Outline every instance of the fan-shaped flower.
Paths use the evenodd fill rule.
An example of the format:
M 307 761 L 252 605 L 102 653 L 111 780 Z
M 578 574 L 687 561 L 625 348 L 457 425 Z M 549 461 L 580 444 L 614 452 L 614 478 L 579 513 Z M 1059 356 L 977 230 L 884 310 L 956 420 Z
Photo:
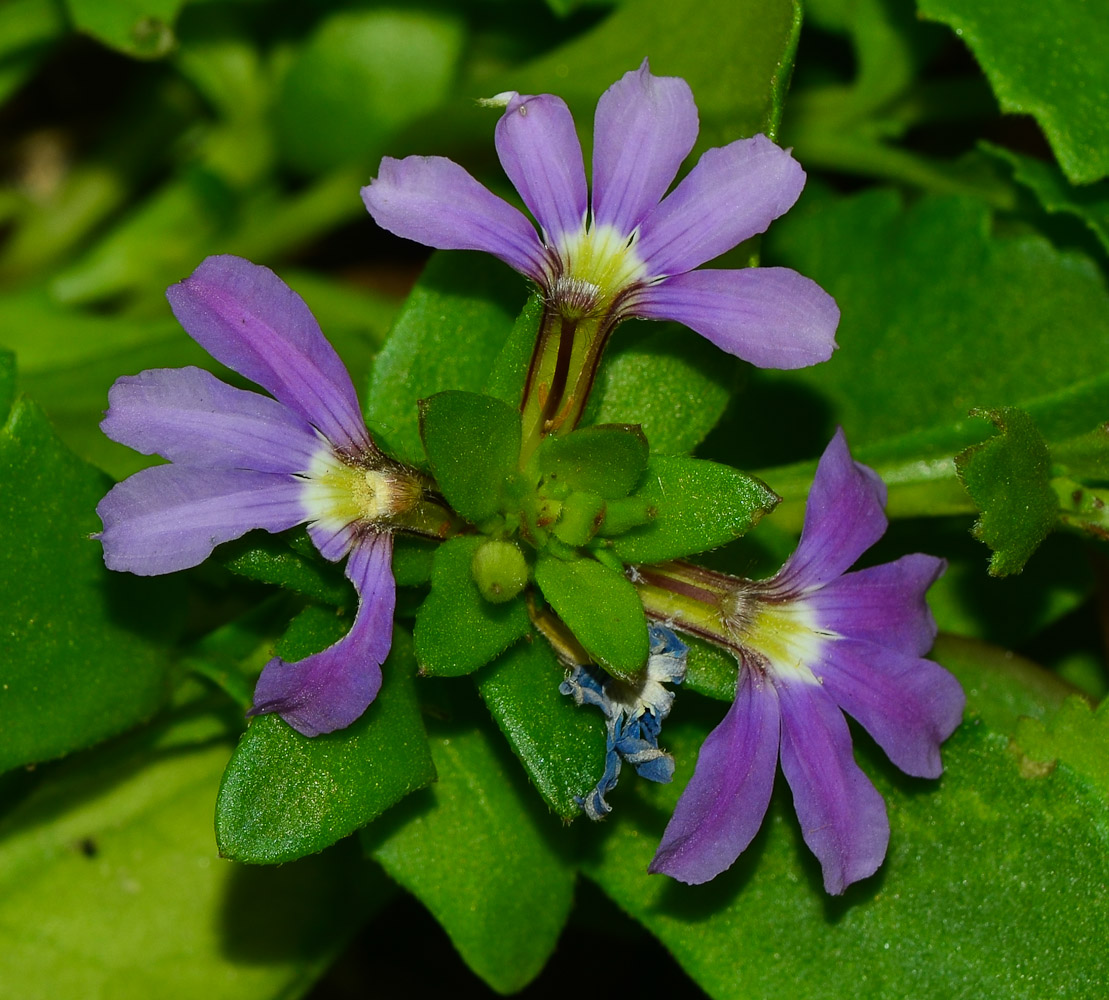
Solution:
M 391 569 L 390 520 L 419 501 L 423 488 L 417 474 L 388 459 L 377 449 L 365 426 L 350 377 L 303 300 L 268 269 L 234 256 L 208 257 L 190 277 L 167 290 L 170 306 L 186 331 L 215 358 L 267 390 L 273 398 L 231 387 L 200 368 L 158 369 L 119 379 L 110 390 L 110 406 L 101 425 L 108 437 L 146 454 L 157 454 L 172 463 L 147 468 L 114 486 L 97 507 L 104 527 L 99 536 L 108 568 L 154 576 L 199 565 L 217 545 L 257 528 L 277 533 L 303 523 L 323 557 L 335 562 L 350 554 L 344 571 L 359 595 L 359 608 L 349 634 L 328 649 L 293 664 L 274 657 L 259 678 L 252 713 L 277 712 L 301 733 L 312 735 L 345 727 L 361 715 L 380 689 L 382 664 L 391 645 L 395 590 Z
M 831 297 L 810 280 L 789 269 L 694 270 L 763 230 L 794 204 L 804 185 L 805 174 L 790 154 L 761 134 L 708 151 L 671 193 L 666 193 L 698 135 L 698 115 L 690 88 L 684 79 L 651 75 L 646 59 L 638 70 L 627 73 L 600 97 L 595 117 L 591 207 L 580 145 L 567 104 L 558 96 L 505 94 L 493 100 L 506 108 L 495 130 L 499 161 L 540 227 L 539 234 L 521 212 L 490 192 L 460 166 L 443 157 L 384 158 L 378 176 L 361 193 L 374 221 L 394 234 L 440 249 L 478 249 L 495 255 L 539 284 L 550 307 L 569 320 L 603 317 L 605 329 L 627 317 L 678 320 L 728 352 L 762 367 L 798 368 L 825 360 L 832 354 L 839 311 Z
M 920 553 L 851 573 L 844 573 L 886 531 L 885 486 L 872 470 L 853 461 L 840 430 L 821 458 L 807 505 L 803 532 L 797 550 L 775 577 L 762 581 L 739 580 L 696 567 L 685 567 L 684 591 L 711 595 L 719 607 L 723 642 L 735 653 L 740 665 L 735 701 L 726 716 L 702 745 L 693 775 L 679 801 L 650 868 L 686 882 L 701 884 L 728 868 L 756 835 L 768 806 L 779 756 L 806 842 L 822 864 L 826 891 L 836 894 L 877 870 L 885 855 L 890 831 L 883 799 L 855 762 L 844 711 L 861 723 L 901 771 L 933 779 L 942 773 L 939 745 L 958 727 L 966 699 L 953 675 L 924 657 L 935 637 L 935 624 L 923 595 L 944 569 L 944 561 Z

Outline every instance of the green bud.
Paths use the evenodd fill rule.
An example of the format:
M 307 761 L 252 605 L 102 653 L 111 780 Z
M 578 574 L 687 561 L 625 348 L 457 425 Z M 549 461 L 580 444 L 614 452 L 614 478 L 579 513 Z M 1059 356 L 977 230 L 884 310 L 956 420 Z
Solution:
M 528 581 L 528 567 L 521 549 L 514 542 L 498 540 L 488 540 L 475 551 L 471 564 L 471 573 L 480 592 L 485 599 L 493 603 L 504 603 L 514 599 L 522 590 Z

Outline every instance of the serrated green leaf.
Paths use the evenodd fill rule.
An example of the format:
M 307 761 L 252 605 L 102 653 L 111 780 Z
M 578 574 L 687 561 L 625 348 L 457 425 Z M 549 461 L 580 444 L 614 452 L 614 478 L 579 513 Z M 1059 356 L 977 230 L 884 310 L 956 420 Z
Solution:
M 575 799 L 583 798 L 598 782 L 604 772 L 605 740 L 603 720 L 576 709 L 572 700 L 558 692 L 565 673 L 545 640 L 533 634 L 527 641 L 518 643 L 477 675 L 478 691 L 542 797 L 557 814 L 567 820 L 575 819 L 582 812 Z
M 457 512 L 475 523 L 486 521 L 502 509 L 504 485 L 517 470 L 520 451 L 521 429 L 519 413 L 498 399 L 469 392 L 445 391 L 420 402 L 420 429 L 427 457 L 440 490 Z
M 370 162 L 389 136 L 437 106 L 447 96 L 466 37 L 460 19 L 448 11 L 415 8 L 340 10 L 325 17 L 289 66 L 275 104 L 277 133 L 285 158 L 299 170 L 314 172 L 357 161 Z
M 665 561 L 714 548 L 741 536 L 753 527 L 777 503 L 777 496 L 761 481 L 729 467 L 708 461 L 674 456 L 653 456 L 643 485 L 635 496 L 647 501 L 657 514 L 653 520 L 611 540 L 613 549 L 620 558 L 629 563 L 652 563 Z
M 64 0 L 75 28 L 130 56 L 141 58 L 156 58 L 166 55 L 175 46 L 174 23 L 186 0 Z
M 683 454 L 695 448 L 722 417 L 738 381 L 739 363 L 725 355 L 708 341 L 673 323 L 658 328 L 648 323 L 627 323 L 618 331 L 607 351 L 584 419 L 586 423 L 611 424 L 640 423 L 654 454 Z
M 588 492 L 604 499 L 619 499 L 631 493 L 642 478 L 648 463 L 648 443 L 638 425 L 599 425 L 580 429 L 565 435 L 546 437 L 540 446 L 539 463 L 549 487 Z
M 1052 442 L 1050 448 L 1052 460 L 1055 466 L 1069 476 L 1082 479 L 1109 480 L 1109 424 L 1101 424 L 1093 430 L 1058 443 Z
M 638 677 L 646 662 L 649 648 L 646 620 L 635 586 L 619 572 L 589 558 L 564 561 L 551 555 L 541 554 L 535 565 L 535 579 L 544 596 L 584 648 L 609 672 L 625 678 Z
M 1046 764 L 1056 763 L 1065 767 L 1094 791 L 1104 813 L 1109 806 L 1109 700 L 1103 701 L 1096 711 L 1085 698 L 1072 695 L 1046 723 L 1041 719 L 1023 718 L 1018 722 L 1015 743 L 1028 760 Z
M 435 254 L 397 317 L 397 321 L 373 367 L 368 389 L 367 420 L 376 431 L 380 431 L 398 457 L 418 464 L 423 458 L 417 402 L 444 390 L 482 391 L 492 366 L 510 334 L 520 307 L 520 287 L 502 263 L 479 253 L 443 252 Z
M 1100 945 L 1109 926 L 1109 902 L 1101 888 L 1109 874 L 1104 803 L 1093 810 L 1074 779 L 1060 768 L 1047 777 L 1024 777 L 1007 735 L 992 728 L 974 704 L 980 676 L 970 657 L 959 675 L 969 694 L 968 721 L 944 746 L 945 774 L 939 783 L 907 779 L 891 768 L 870 741 L 856 741 L 856 755 L 887 801 L 892 831 L 889 851 L 879 874 L 851 888 L 841 901 L 824 896 L 819 868 L 805 848 L 785 783 L 780 780 L 761 834 L 730 870 L 705 886 L 687 886 L 645 873 L 674 803 L 692 771 L 699 743 L 724 710 L 716 704 L 707 723 L 692 721 L 679 700 L 666 726 L 666 741 L 678 764 L 673 785 L 634 784 L 632 791 L 643 801 L 597 834 L 596 854 L 582 869 L 622 908 L 654 933 L 709 996 L 722 999 L 740 996 L 810 1000 L 850 995 L 863 985 L 873 995 L 951 996 L 966 992 L 1037 999 L 1063 981 L 1078 996 L 1097 996 L 1109 972 L 1109 960 Z M 1022 682 L 990 667 L 989 682 L 1011 689 L 1012 698 L 1039 701 L 1020 692 Z M 960 942 L 937 962 L 933 942 L 941 937 Z M 1068 948 L 1042 948 L 1043 940 L 1068 940 Z
M 226 728 L 218 718 L 192 709 L 169 722 L 69 761 L 45 775 L 36 788 L 0 823 L 0 920 L 7 946 L 0 950 L 0 977 L 6 992 L 23 1000 L 51 1000 L 62 996 L 135 1000 L 155 996 L 169 1000 L 239 1000 L 244 996 L 299 996 L 322 973 L 362 921 L 390 895 L 386 881 L 353 855 L 335 852 L 278 869 L 237 867 L 217 859 L 211 825 L 211 797 L 231 748 Z
M 256 531 L 217 549 L 218 560 L 234 573 L 255 581 L 277 585 L 326 604 L 337 606 L 352 603 L 353 590 L 337 566 L 325 563 L 322 559 L 310 559 L 291 548 L 287 540 L 266 532 Z M 302 529 L 298 533 L 307 541 L 307 536 Z
M 515 993 L 537 976 L 552 953 L 571 907 L 575 873 L 553 845 L 565 836 L 535 796 L 499 737 L 475 726 L 468 713 L 452 711 L 449 719 L 432 727 L 431 750 L 439 780 L 430 789 L 408 801 L 396 819 L 372 826 L 363 831 L 363 841 L 391 878 L 415 895 L 441 924 L 466 964 L 500 994 Z M 465 845 L 466 864 L 459 864 L 458 846 Z
M 478 590 L 471 569 L 474 554 L 486 540 L 481 536 L 462 536 L 441 544 L 435 556 L 431 591 L 418 611 L 415 632 L 416 656 L 422 672 L 440 676 L 457 676 L 472 672 L 492 660 L 529 631 L 530 621 L 524 601 L 520 598 L 501 604 L 494 604 L 484 598 Z
M 974 535 L 991 547 L 990 574 L 998 577 L 1020 572 L 1027 560 L 1056 524 L 1058 513 L 1058 502 L 1050 483 L 1051 465 L 1047 447 L 1029 416 L 1015 407 L 989 411 L 972 411 L 972 415 L 985 417 L 998 427 L 1001 434 L 956 456 L 955 463 L 960 478 L 981 513 L 973 529 Z
M 0 770 L 55 757 L 114 735 L 151 716 L 168 694 L 169 657 L 156 640 L 179 625 L 180 581 L 174 578 L 149 580 L 105 569 L 100 545 L 89 537 L 101 528 L 94 508 L 111 484 L 107 478 L 75 457 L 57 439 L 41 411 L 30 401 L 16 400 L 0 433 L 0 468 L 5 486 L 0 491 L 0 544 L 4 553 L 2 570 L 4 601 L 0 603 L 0 663 L 4 664 L 0 698 Z
M 1109 48 L 1109 22 L 1096 3 L 1045 4 L 1022 7 L 1017 17 L 1012 4 L 999 0 L 917 0 L 921 16 L 948 24 L 976 56 L 1005 112 L 1032 114 L 1040 124 L 1065 173 L 1073 183 L 1089 183 L 1109 173 L 1109 72 L 1103 55 Z
M 216 834 L 221 856 L 257 864 L 281 863 L 321 851 L 375 818 L 410 792 L 433 781 L 435 776 L 414 687 L 414 659 L 408 634 L 395 627 L 392 651 L 382 668 L 384 679 L 380 693 L 360 719 L 344 730 L 311 738 L 303 736 L 274 714 L 255 718 L 234 752 L 222 779 L 216 808 Z M 290 661 L 300 659 L 336 641 L 344 631 L 334 614 L 312 606 L 295 619 L 277 653 Z

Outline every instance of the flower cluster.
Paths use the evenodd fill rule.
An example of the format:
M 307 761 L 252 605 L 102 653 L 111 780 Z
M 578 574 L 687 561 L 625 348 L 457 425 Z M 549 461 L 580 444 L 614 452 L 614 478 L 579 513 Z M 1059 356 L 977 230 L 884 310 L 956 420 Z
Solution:
M 868 468 L 853 461 L 841 430 L 822 455 L 808 501 L 802 537 L 794 554 L 774 577 L 761 581 L 740 580 L 697 567 L 677 567 L 672 584 L 719 608 L 719 629 L 705 636 L 733 651 L 740 665 L 735 702 L 701 747 L 696 766 L 650 867 L 692 884 L 707 881 L 729 867 L 757 834 L 769 802 L 779 756 L 806 842 L 822 864 L 826 891 L 839 894 L 846 886 L 875 872 L 885 855 L 890 830 L 882 798 L 854 761 L 850 734 L 841 709 L 861 724 L 902 772 L 934 779 L 942 772 L 939 747 L 960 723 L 965 697 L 953 675 L 925 657 L 937 632 L 923 595 L 943 571 L 944 561 L 920 553 L 855 572 L 845 572 L 886 530 L 884 483 Z M 664 574 L 647 570 L 647 581 L 664 582 Z

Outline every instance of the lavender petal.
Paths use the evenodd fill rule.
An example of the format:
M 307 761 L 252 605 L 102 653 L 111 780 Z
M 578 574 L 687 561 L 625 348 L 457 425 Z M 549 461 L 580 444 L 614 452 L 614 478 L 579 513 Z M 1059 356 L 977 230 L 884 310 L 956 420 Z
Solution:
M 563 99 L 550 95 L 530 96 L 517 94 L 512 97 L 496 127 L 496 147 L 502 166 L 530 211 L 542 227 L 548 244 L 560 244 L 563 235 L 583 232 L 587 206 L 587 186 L 581 149 L 571 114 Z
M 965 696 L 959 682 L 943 667 L 929 660 L 903 654 L 868 641 L 845 638 L 824 643 L 822 663 L 812 665 L 825 690 L 840 707 L 858 721 L 884 750 L 892 762 L 905 773 L 918 777 L 937 778 L 942 772 L 940 746 L 960 724 L 965 704 Z
M 276 712 L 294 729 L 309 737 L 345 728 L 357 720 L 376 697 L 382 682 L 381 666 L 391 647 L 396 588 L 391 570 L 392 540 L 391 534 L 364 534 L 352 551 L 345 571 L 359 593 L 359 608 L 349 633 L 332 646 L 293 664 L 276 657 L 266 665 L 256 687 L 251 715 Z
M 207 257 L 190 277 L 166 290 L 174 315 L 189 334 L 215 358 L 259 385 L 319 430 L 339 448 L 360 453 L 372 447 L 348 372 L 302 299 L 269 269 L 230 255 Z
M 874 873 L 885 858 L 890 828 L 883 799 L 854 761 L 849 731 L 843 715 L 819 683 L 777 683 L 782 716 L 781 759 L 783 772 L 790 786 L 805 841 L 822 865 L 825 890 L 836 896 L 849 885 Z
M 824 585 L 840 576 L 871 546 L 884 534 L 888 523 L 885 514 L 886 486 L 871 469 L 852 460 L 843 431 L 840 427 L 827 447 L 819 462 L 807 502 L 803 530 L 797 549 L 771 583 L 777 589 L 796 592 Z
M 250 470 L 216 469 L 164 465 L 145 469 L 113 487 L 96 508 L 105 528 L 99 535 L 107 568 L 144 576 L 165 574 L 197 565 L 206 559 L 216 545 L 231 540 L 259 527 L 272 532 L 285 531 L 306 519 L 300 499 L 302 485 L 290 476 Z
M 765 231 L 773 220 L 788 210 L 796 201 L 805 183 L 805 174 L 791 155 L 762 134 L 705 152 L 696 166 L 642 223 L 637 251 L 652 277 L 682 274 L 716 257 L 751 236 Z
M 819 627 L 824 630 L 870 642 L 916 656 L 923 656 L 932 646 L 937 631 L 935 621 L 925 599 L 925 592 L 942 574 L 947 564 L 944 560 L 919 553 L 905 556 L 897 561 L 849 573 L 806 595 L 803 601 L 814 611 Z
M 637 293 L 633 313 L 644 318 L 673 320 L 684 324 L 724 350 L 762 368 L 796 369 L 828 360 L 836 346 L 834 337 L 840 313 L 833 299 L 814 282 L 786 268 L 753 268 L 742 270 L 698 270 L 668 278 Z
M 593 162 L 593 223 L 597 226 L 610 225 L 623 234 L 631 234 L 661 199 L 674 179 L 681 164 L 692 149 L 698 133 L 698 114 L 690 86 L 681 78 L 652 76 L 646 58 L 639 69 L 629 72 L 605 91 L 598 103 L 595 116 Z
M 769 803 L 776 770 L 779 739 L 779 706 L 774 686 L 750 670 L 741 669 L 736 699 L 722 722 L 710 733 L 700 749 L 693 776 L 683 792 L 649 869 L 693 885 L 708 881 L 731 866 L 759 830 Z
M 545 254 L 533 226 L 521 212 L 488 190 L 457 164 L 443 157 L 408 156 L 403 161 L 387 157 L 382 160 L 378 176 L 360 191 L 366 208 L 379 226 L 396 235 L 438 249 L 468 249 L 488 252 L 537 282 L 542 282 L 545 274 Z
M 155 454 L 182 464 L 288 474 L 306 471 L 322 443 L 309 424 L 274 399 L 227 385 L 203 369 L 188 367 L 177 369 L 157 369 L 119 378 L 109 391 L 109 409 L 100 427 L 108 437 L 147 455 Z

